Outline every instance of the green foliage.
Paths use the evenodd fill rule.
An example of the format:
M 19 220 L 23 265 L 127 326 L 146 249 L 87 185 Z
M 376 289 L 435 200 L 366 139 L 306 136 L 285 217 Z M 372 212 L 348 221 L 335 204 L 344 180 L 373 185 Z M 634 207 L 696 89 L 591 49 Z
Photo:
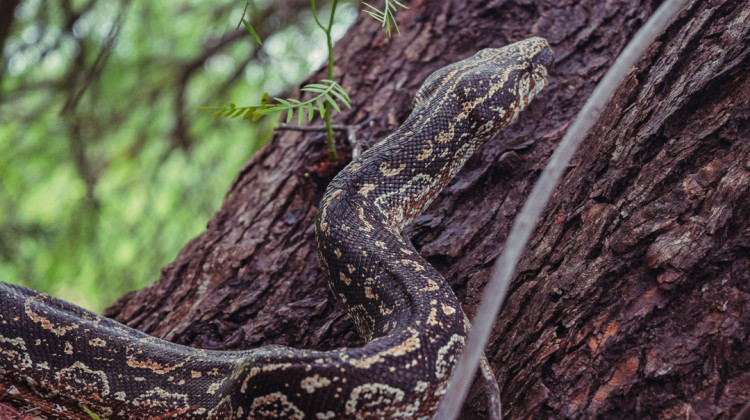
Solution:
M 329 21 L 327 25 L 321 22 L 318 13 L 315 0 L 310 0 L 313 18 L 318 27 L 326 34 L 328 54 L 328 78 L 321 81 L 326 85 L 316 84 L 309 84 L 303 87 L 301 91 L 318 93 L 318 96 L 303 102 L 296 99 L 286 99 L 274 98 L 277 103 L 267 105 L 268 95 L 267 91 L 258 105 L 237 107 L 232 103 L 223 107 L 196 107 L 194 108 L 214 111 L 211 116 L 223 116 L 227 118 L 236 118 L 242 116 L 243 120 L 250 118 L 254 121 L 259 120 L 262 116 L 287 111 L 286 123 L 290 123 L 293 119 L 295 110 L 297 113 L 297 124 L 302 125 L 304 120 L 311 121 L 316 110 L 324 120 L 327 133 L 330 160 L 336 160 L 338 155 L 335 146 L 331 121 L 331 107 L 341 112 L 340 108 L 337 104 L 337 100 L 351 109 L 349 95 L 334 79 L 334 63 L 332 31 L 338 0 L 332 0 Z M 366 2 L 362 3 L 371 10 L 364 10 L 385 27 L 387 35 L 391 37 L 391 24 L 400 35 L 394 14 L 397 10 L 397 6 L 407 9 L 405 5 L 396 0 L 385 0 L 383 12 Z M 247 3 L 243 12 L 239 25 L 244 23 L 247 29 L 260 45 L 261 40 L 248 22 L 244 19 L 249 3 Z
M 235 30 L 239 29 L 240 24 L 243 24 L 251 35 L 259 45 L 262 45 L 262 42 L 260 38 L 254 29 L 248 21 L 244 18 L 246 14 L 248 6 L 251 3 L 247 2 L 241 18 L 240 22 Z
M 282 99 L 277 97 L 273 98 L 277 103 L 268 104 L 269 93 L 264 93 L 259 105 L 252 106 L 238 107 L 233 103 L 223 107 L 196 107 L 196 109 L 213 110 L 212 116 L 223 116 L 227 118 L 236 118 L 241 116 L 245 119 L 251 118 L 256 121 L 265 115 L 287 112 L 285 122 L 290 124 L 296 111 L 298 117 L 296 122 L 300 125 L 305 121 L 312 121 L 316 110 L 323 119 L 327 114 L 324 104 L 328 104 L 341 113 L 337 100 L 347 107 L 351 108 L 350 98 L 345 90 L 333 80 L 323 79 L 321 84 L 307 84 L 301 90 L 305 92 L 310 92 L 318 94 L 303 102 L 294 98 Z
M 83 406 L 84 411 L 93 419 L 96 420 L 108 420 L 105 418 L 101 418 L 100 416 L 89 409 L 87 407 Z
M 205 230 L 206 223 L 218 209 L 229 186 L 249 157 L 269 138 L 278 114 L 254 124 L 231 124 L 222 119 L 197 118 L 187 104 L 205 103 L 215 97 L 236 98 L 256 97 L 268 90 L 274 97 L 300 83 L 326 56 L 315 36 L 319 31 L 307 8 L 291 8 L 273 24 L 248 18 L 264 41 L 262 56 L 256 43 L 225 36 L 227 24 L 233 25 L 240 14 L 233 0 L 198 2 L 192 0 L 109 2 L 71 2 L 64 0 L 26 0 L 14 11 L 15 21 L 4 45 L 0 89 L 0 279 L 48 293 L 99 312 L 128 291 L 144 287 L 158 279 L 160 268 L 171 262 L 186 243 Z M 355 8 L 348 3 L 340 5 L 334 33 L 340 34 L 354 18 Z M 272 1 L 254 1 L 247 10 L 254 16 L 271 16 Z M 118 35 L 111 49 L 106 49 L 111 32 Z M 62 112 L 73 97 L 78 103 Z
M 364 6 L 370 9 L 364 11 L 381 23 L 381 27 L 385 27 L 388 37 L 391 37 L 391 24 L 396 31 L 400 36 L 400 32 L 394 14 L 397 10 L 397 6 L 408 9 L 408 7 L 396 0 L 385 0 L 384 8 L 382 11 L 375 7 L 363 1 Z

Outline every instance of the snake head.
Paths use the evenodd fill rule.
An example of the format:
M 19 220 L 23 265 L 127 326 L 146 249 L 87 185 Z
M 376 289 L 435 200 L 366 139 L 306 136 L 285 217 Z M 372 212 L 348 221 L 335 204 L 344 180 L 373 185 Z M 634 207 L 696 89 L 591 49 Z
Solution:
M 499 48 L 485 48 L 468 58 L 440 69 L 429 76 L 416 94 L 414 100 L 414 112 L 419 112 L 421 107 L 428 107 L 427 111 L 438 108 L 442 112 L 449 111 L 449 115 L 442 115 L 450 120 L 469 122 L 476 132 L 488 131 L 493 133 L 510 124 L 538 92 L 546 85 L 548 69 L 553 65 L 554 55 L 547 41 L 542 38 L 534 37 Z

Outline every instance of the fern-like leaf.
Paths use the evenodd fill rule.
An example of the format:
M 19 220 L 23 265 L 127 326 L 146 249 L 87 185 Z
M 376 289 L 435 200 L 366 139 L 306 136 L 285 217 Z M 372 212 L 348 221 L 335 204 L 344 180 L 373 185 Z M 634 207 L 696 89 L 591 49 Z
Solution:
M 370 9 L 363 11 L 368 14 L 376 20 L 381 23 L 381 27 L 385 27 L 388 37 L 391 37 L 391 25 L 400 36 L 400 31 L 396 20 L 394 14 L 397 10 L 397 6 L 405 9 L 409 8 L 397 0 L 385 0 L 384 8 L 381 10 L 365 2 L 362 4 Z
M 323 119 L 326 114 L 325 103 L 330 104 L 336 111 L 341 112 L 341 104 L 351 109 L 351 101 L 349 95 L 337 82 L 325 78 L 321 82 L 306 85 L 300 90 L 316 94 L 311 99 L 304 101 L 291 98 L 286 99 L 275 97 L 273 99 L 275 103 L 268 103 L 270 96 L 265 92 L 258 105 L 243 107 L 237 107 L 234 103 L 221 107 L 195 107 L 195 109 L 203 109 L 213 111 L 211 116 L 223 116 L 227 118 L 237 118 L 241 116 L 244 119 L 252 118 L 255 122 L 263 116 L 287 111 L 285 121 L 289 124 L 297 113 L 297 122 L 301 125 L 304 120 L 311 121 L 317 111 Z

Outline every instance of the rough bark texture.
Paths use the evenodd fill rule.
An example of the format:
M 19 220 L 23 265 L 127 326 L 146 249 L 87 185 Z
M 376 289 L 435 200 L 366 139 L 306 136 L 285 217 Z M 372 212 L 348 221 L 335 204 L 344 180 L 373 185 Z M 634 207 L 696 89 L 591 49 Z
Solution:
M 745 0 L 692 1 L 634 69 L 581 149 L 547 210 L 520 265 L 489 345 L 488 356 L 500 380 L 505 413 L 512 418 L 728 418 L 750 399 L 750 81 L 750 7 Z M 423 216 L 407 229 L 406 235 L 452 285 L 470 318 L 476 309 L 493 262 L 499 254 L 513 218 L 558 141 L 614 59 L 657 7 L 654 2 L 585 0 L 572 2 L 479 0 L 435 2 L 416 0 L 397 14 L 402 35 L 389 40 L 371 19 L 361 17 L 337 47 L 337 76 L 352 95 L 354 109 L 336 117 L 339 123 L 355 124 L 370 120 L 359 133 L 370 145 L 394 129 L 408 113 L 412 96 L 429 72 L 488 46 L 500 46 L 532 35 L 549 39 L 558 59 L 548 87 L 514 125 L 480 151 Z M 204 348 L 239 349 L 274 343 L 321 349 L 360 344 L 353 327 L 330 295 L 318 265 L 313 230 L 313 216 L 326 184 L 348 159 L 330 165 L 322 136 L 288 132 L 278 135 L 245 166 L 204 234 L 191 241 L 152 287 L 125 296 L 107 315 L 159 337 Z M 485 399 L 475 387 L 463 411 L 465 419 L 485 416 Z M 338 148 L 346 151 L 343 135 Z

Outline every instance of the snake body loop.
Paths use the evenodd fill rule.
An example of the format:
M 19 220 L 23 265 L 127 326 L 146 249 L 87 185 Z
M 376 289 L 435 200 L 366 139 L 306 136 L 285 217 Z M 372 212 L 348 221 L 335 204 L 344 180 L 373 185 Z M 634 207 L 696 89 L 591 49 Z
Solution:
M 160 340 L 47 295 L 0 282 L 0 395 L 21 405 L 35 406 L 58 418 L 90 419 L 83 407 L 105 418 L 320 419 L 359 418 L 430 418 L 444 392 L 467 333 L 460 304 L 442 276 L 398 233 L 423 211 L 477 148 L 509 124 L 544 86 L 553 55 L 545 39 L 533 38 L 496 49 L 483 49 L 471 57 L 438 70 L 427 79 L 414 98 L 414 111 L 393 134 L 368 150 L 339 173 L 330 184 L 319 206 L 315 224 L 321 263 L 331 289 L 368 343 L 359 348 L 341 348 L 326 352 L 270 346 L 248 351 L 226 352 L 195 349 Z

